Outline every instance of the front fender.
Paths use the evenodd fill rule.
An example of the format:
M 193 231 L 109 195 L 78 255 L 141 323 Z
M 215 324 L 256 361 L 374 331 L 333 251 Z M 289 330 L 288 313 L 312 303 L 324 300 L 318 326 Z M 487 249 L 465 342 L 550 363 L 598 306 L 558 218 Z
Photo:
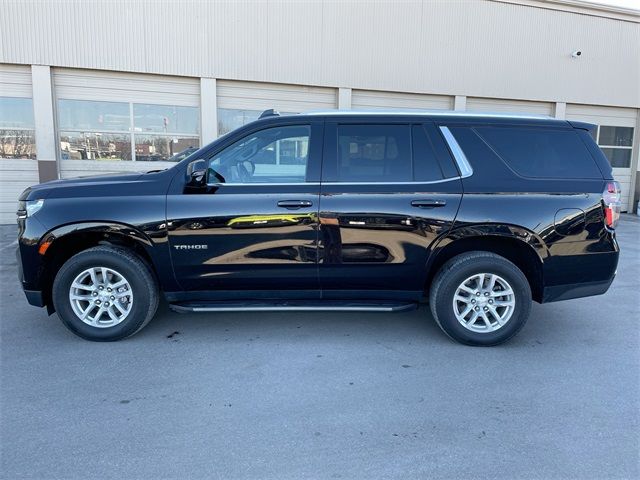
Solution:
M 126 246 L 131 244 L 138 245 L 145 253 L 157 275 L 161 288 L 168 290 L 175 290 L 176 285 L 171 262 L 166 232 L 166 226 L 154 229 L 148 228 L 144 230 L 125 223 L 100 221 L 91 221 L 87 222 L 77 222 L 59 226 L 45 233 L 40 239 L 36 248 L 40 251 L 43 245 L 47 245 L 47 249 L 54 247 L 69 238 L 84 234 L 101 237 L 105 243 L 123 244 Z

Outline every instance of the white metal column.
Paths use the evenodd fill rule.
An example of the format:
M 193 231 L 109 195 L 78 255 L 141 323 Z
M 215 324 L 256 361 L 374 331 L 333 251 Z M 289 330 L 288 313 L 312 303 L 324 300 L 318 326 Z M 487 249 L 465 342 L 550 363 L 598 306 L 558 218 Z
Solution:
M 350 110 L 352 106 L 352 92 L 351 88 L 338 88 L 338 110 Z
M 201 119 L 200 124 L 201 146 L 208 144 L 218 137 L 217 112 L 217 105 L 216 82 L 216 78 L 200 78 L 200 111 Z
M 466 111 L 466 103 L 467 97 L 465 96 L 456 95 L 454 99 L 454 110 L 457 111 Z
M 33 100 L 35 131 L 35 136 L 38 164 L 39 180 L 42 182 L 59 178 L 59 169 L 57 163 L 57 146 L 54 117 L 52 84 L 50 67 L 46 65 L 32 65 L 31 70 L 32 78 Z

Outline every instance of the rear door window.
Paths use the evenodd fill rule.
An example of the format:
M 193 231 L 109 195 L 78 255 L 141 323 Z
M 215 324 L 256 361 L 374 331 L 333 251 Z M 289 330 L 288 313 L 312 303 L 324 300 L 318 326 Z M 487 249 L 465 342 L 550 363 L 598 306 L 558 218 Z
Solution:
M 475 131 L 497 154 L 508 166 L 520 176 L 538 178 L 601 178 L 601 173 L 586 146 L 573 129 L 528 128 L 516 127 L 475 127 Z
M 410 125 L 338 125 L 337 155 L 338 163 L 337 167 L 338 181 L 343 182 L 393 182 L 412 181 L 412 169 Z
M 421 124 L 339 124 L 334 126 L 335 132 L 336 161 L 334 165 L 329 164 L 325 165 L 324 180 L 349 183 L 426 182 L 437 181 L 445 178 L 432 141 Z

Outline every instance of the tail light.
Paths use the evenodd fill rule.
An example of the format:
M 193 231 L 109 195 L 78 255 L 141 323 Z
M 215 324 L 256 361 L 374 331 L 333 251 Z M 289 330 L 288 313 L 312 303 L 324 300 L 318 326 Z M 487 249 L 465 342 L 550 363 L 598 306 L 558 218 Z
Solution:
M 608 181 L 603 192 L 603 199 L 605 219 L 605 223 L 608 228 L 615 229 L 619 219 L 621 210 L 621 191 L 620 184 L 616 181 Z

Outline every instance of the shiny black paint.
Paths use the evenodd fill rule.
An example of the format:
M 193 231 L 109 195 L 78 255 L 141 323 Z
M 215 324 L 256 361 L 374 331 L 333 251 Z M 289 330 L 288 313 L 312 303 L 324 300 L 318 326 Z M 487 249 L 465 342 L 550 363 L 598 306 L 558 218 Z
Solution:
M 276 289 L 313 291 L 312 296 L 320 297 L 317 262 L 318 234 L 319 174 L 322 157 L 323 122 L 298 121 L 295 125 L 307 125 L 311 127 L 306 184 L 254 185 L 210 184 L 199 191 L 188 188 L 171 190 L 167 197 L 167 223 L 172 262 L 179 283 L 184 290 L 208 291 L 213 290 L 247 290 Z M 255 127 L 246 130 L 245 135 L 269 126 L 273 123 L 257 122 Z M 236 141 L 235 137 L 211 152 L 203 154 L 204 158 Z M 286 207 L 292 202 L 303 202 L 305 206 L 294 208 Z M 175 183 L 183 185 L 182 178 L 176 177 Z M 207 246 L 199 249 L 188 249 L 189 246 Z
M 438 265 L 457 242 L 480 238 L 497 246 L 506 238 L 539 266 L 539 278 L 530 277 L 530 282 L 540 281 L 540 302 L 605 292 L 614 276 L 619 251 L 614 233 L 604 228 L 601 194 L 611 171 L 585 129 L 583 138 L 603 173 L 603 180 L 533 180 L 519 177 L 478 151 L 467 152 L 471 160 L 482 157 L 484 164 L 473 164 L 474 174 L 466 179 L 450 178 L 438 183 L 384 184 L 321 184 L 323 153 L 324 117 L 272 117 L 254 122 L 214 142 L 169 170 L 155 173 L 97 177 L 50 182 L 27 189 L 20 200 L 45 198 L 45 207 L 32 217 L 18 222 L 20 276 L 32 304 L 47 303 L 46 269 L 52 259 L 37 252 L 43 241 L 53 239 L 52 246 L 85 233 L 108 243 L 124 237 L 145 252 L 169 301 L 238 298 L 328 298 L 419 299 Z M 205 158 L 255 130 L 275 125 L 305 123 L 314 125 L 307 184 L 279 186 L 273 185 L 187 187 L 187 164 L 198 158 Z M 435 126 L 498 123 L 554 126 L 558 128 L 572 128 L 566 121 L 425 117 L 419 121 Z M 277 205 L 284 200 L 305 200 L 312 205 L 291 211 Z M 394 116 L 375 120 L 416 123 L 416 116 Z M 424 208 L 411 204 L 417 201 L 443 201 L 444 205 Z M 440 144 L 438 156 L 442 162 L 451 161 L 448 150 Z M 354 114 L 343 121 L 367 119 Z M 174 247 L 206 245 L 206 249 Z M 443 164 L 443 171 L 452 172 L 451 165 Z

